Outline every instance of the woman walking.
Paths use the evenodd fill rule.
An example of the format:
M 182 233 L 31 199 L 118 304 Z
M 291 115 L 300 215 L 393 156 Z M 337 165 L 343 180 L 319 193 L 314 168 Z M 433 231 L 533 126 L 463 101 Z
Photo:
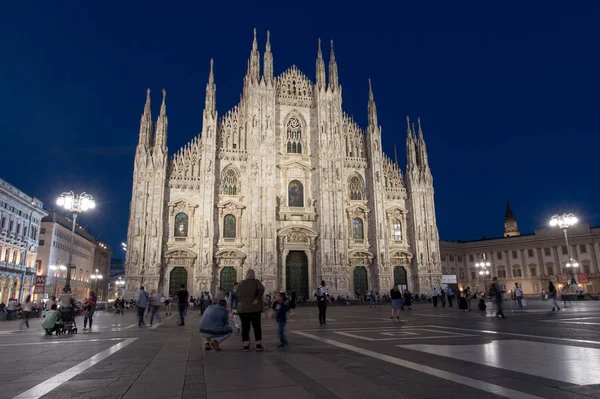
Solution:
M 560 308 L 557 303 L 556 301 L 557 295 L 557 291 L 553 283 L 550 280 L 548 288 L 548 294 L 552 300 L 553 304 L 552 312 L 553 311 L 560 310 Z
M 238 314 L 241 320 L 242 326 L 242 334 L 243 348 L 245 352 L 250 352 L 249 339 L 250 327 L 252 324 L 256 346 L 256 351 L 264 351 L 261 342 L 262 338 L 261 321 L 261 313 L 263 309 L 263 295 L 265 289 L 261 282 L 255 279 L 255 273 L 253 269 L 249 269 L 246 275 L 246 279 L 239 283 L 237 292 L 238 296 Z
M 294 315 L 295 309 L 296 309 L 297 297 L 295 292 L 293 291 L 292 290 L 290 297 L 289 306 L 290 304 L 290 315 Z
M 392 314 L 391 319 L 395 319 L 394 318 L 395 313 L 398 320 L 399 319 L 400 309 L 401 311 L 402 305 L 402 295 L 397 285 L 394 285 L 392 289 L 390 291 L 390 295 L 392 303 Z
M 25 301 L 22 306 L 23 320 L 21 324 L 21 328 L 24 323 L 28 329 L 29 327 L 30 329 L 29 323 L 29 319 L 31 316 L 33 309 L 33 304 L 31 300 L 31 295 L 28 295 Z
M 90 291 L 88 299 L 84 302 L 84 312 L 85 310 L 84 319 L 84 326 L 83 330 L 86 330 L 88 322 L 89 320 L 89 326 L 90 332 L 92 327 L 93 318 L 96 308 L 96 296 L 94 292 Z

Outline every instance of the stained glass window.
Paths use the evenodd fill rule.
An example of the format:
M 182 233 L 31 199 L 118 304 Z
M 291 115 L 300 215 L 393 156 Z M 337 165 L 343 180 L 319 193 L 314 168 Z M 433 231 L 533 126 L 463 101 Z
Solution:
M 236 172 L 232 169 L 228 169 L 225 173 L 222 179 L 221 189 L 222 195 L 237 195 L 238 191 L 238 178 Z
M 302 147 L 301 143 L 302 137 L 302 127 L 300 122 L 297 117 L 291 117 L 287 124 L 287 153 L 302 153 Z
M 360 218 L 355 218 L 352 220 L 353 232 L 353 238 L 356 239 L 360 239 L 360 240 L 364 239 L 363 222 Z
M 223 236 L 225 238 L 236 238 L 236 217 L 233 215 L 229 214 L 224 217 L 224 221 Z
M 187 237 L 188 235 L 188 218 L 187 214 L 183 213 L 178 213 L 175 217 L 175 228 L 174 235 L 177 237 Z
M 363 200 L 364 198 L 364 186 L 362 183 L 361 179 L 357 176 L 352 176 L 349 181 L 349 188 L 350 200 Z
M 397 219 L 392 220 L 391 229 L 392 240 L 397 241 L 403 240 L 402 239 L 402 227 L 401 222 Z
M 288 203 L 290 207 L 303 207 L 304 203 L 303 186 L 301 182 L 297 180 L 294 180 L 289 183 L 288 188 Z

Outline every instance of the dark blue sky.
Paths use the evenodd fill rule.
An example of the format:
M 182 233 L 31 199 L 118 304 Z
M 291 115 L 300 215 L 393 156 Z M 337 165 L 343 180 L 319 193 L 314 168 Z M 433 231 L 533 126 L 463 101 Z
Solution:
M 294 63 L 314 81 L 317 38 L 334 39 L 345 108 L 364 128 L 367 117 L 368 77 L 372 78 L 386 152 L 393 156 L 393 142 L 398 143 L 400 161 L 404 171 L 405 116 L 421 116 L 434 177 L 438 223 L 441 239 L 474 239 L 502 235 L 505 200 L 510 200 L 522 233 L 544 225 L 556 211 L 574 211 L 586 223 L 600 225 L 598 170 L 599 131 L 600 7 L 591 2 L 577 8 L 565 2 L 466 4 L 451 2 L 369 3 L 370 8 L 352 9 L 351 3 L 289 2 L 290 6 L 255 6 L 244 8 L 233 2 L 168 3 L 147 1 L 102 3 L 56 2 L 27 6 L 17 2 L 4 3 L 0 12 L 0 91 L 1 177 L 52 206 L 56 195 L 65 190 L 88 191 L 98 199 L 98 208 L 80 219 L 120 254 L 119 245 L 126 237 L 134 153 L 147 86 L 154 91 L 154 120 L 158 114 L 160 88 L 166 88 L 169 120 L 168 148 L 172 154 L 201 130 L 202 110 L 210 57 L 215 59 L 218 110 L 221 115 L 238 102 L 252 39 L 252 28 L 258 27 L 260 53 L 264 50 L 266 30 L 270 28 L 276 75 Z

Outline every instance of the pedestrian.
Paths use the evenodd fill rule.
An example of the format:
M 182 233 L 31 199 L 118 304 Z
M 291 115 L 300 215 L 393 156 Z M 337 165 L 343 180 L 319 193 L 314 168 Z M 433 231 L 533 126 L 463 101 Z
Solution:
M 376 307 L 380 309 L 381 309 L 381 297 L 379 293 L 380 292 L 376 292 L 376 297 L 375 295 L 376 301 Z
M 394 285 L 390 291 L 391 302 L 392 310 L 392 314 L 391 319 L 394 319 L 394 315 L 396 315 L 396 318 L 399 319 L 400 311 L 402 307 L 402 295 L 398 287 L 398 285 Z
M 46 335 L 52 335 L 53 332 L 61 330 L 63 325 L 60 312 L 57 309 L 57 304 L 52 304 L 50 310 L 46 314 L 46 318 L 42 324 L 42 328 L 44 328 L 46 332 Z
M 92 291 L 90 291 L 89 296 L 84 302 L 84 326 L 83 330 L 85 331 L 89 320 L 89 330 L 91 331 L 93 320 L 93 316 L 96 310 L 96 294 Z
M 472 291 L 471 293 L 470 287 L 467 287 L 462 294 L 464 294 L 464 296 L 466 303 L 466 311 L 471 311 L 471 300 L 473 296 Z
M 567 301 L 569 301 L 569 304 L 572 305 L 571 301 L 569 300 L 568 293 L 569 284 L 565 284 L 561 292 L 561 299 L 563 300 L 563 304 L 566 309 L 567 305 Z
M 137 296 L 137 300 L 138 324 L 139 329 L 144 327 L 144 314 L 149 304 L 149 295 L 145 290 L 143 286 L 141 286 L 140 291 Z
M 286 297 L 284 292 L 281 292 L 276 295 L 276 300 L 273 305 L 273 309 L 275 312 L 275 316 L 278 327 L 278 332 L 279 334 L 280 344 L 276 346 L 279 348 L 283 348 L 288 346 L 288 342 L 285 337 L 285 326 L 287 319 L 287 313 L 290 309 L 290 306 L 286 302 Z
M 405 306 L 410 310 L 412 310 L 411 306 L 412 304 L 412 295 L 408 289 L 406 289 L 403 295 L 404 298 L 402 306 L 402 310 L 404 310 L 404 306 Z
M 153 325 L 153 321 L 155 317 L 160 321 L 159 312 L 161 301 L 161 297 L 159 293 L 155 290 L 153 289 L 151 292 L 150 298 L 150 302 L 151 314 L 150 322 L 147 327 L 151 327 Z
M 21 324 L 21 327 L 25 324 L 27 328 L 30 328 L 29 324 L 29 320 L 32 314 L 33 308 L 33 303 L 31 300 L 31 295 L 27 295 L 25 302 L 22 305 L 23 320 Z
M 518 304 L 521 309 L 523 308 L 523 301 L 522 303 L 523 295 L 521 286 L 517 283 L 515 283 L 515 288 L 514 295 L 515 293 L 515 298 Z
M 193 312 L 195 301 L 194 297 L 192 296 L 190 296 L 189 303 L 189 309 L 192 313 Z
M 497 308 L 496 317 L 505 319 L 506 318 L 503 312 L 503 291 L 498 282 L 498 278 L 494 276 L 493 282 L 490 288 L 490 296 L 495 298 Z
M 172 298 L 173 297 L 169 296 L 165 299 L 164 303 L 165 305 L 165 315 L 171 315 L 172 302 Z
M 541 291 L 541 297 L 544 302 L 546 299 L 546 292 L 543 288 Z
M 453 303 L 454 295 L 453 291 L 449 285 L 446 289 L 447 296 L 448 300 L 449 307 L 453 307 Z
M 370 291 L 369 296 L 370 304 L 369 308 L 375 307 L 375 296 L 373 292 L 374 291 Z
M 295 292 L 293 290 L 290 295 L 289 305 L 290 307 L 290 315 L 294 315 L 295 309 L 296 309 L 297 297 Z
M 440 295 L 442 307 L 445 307 L 446 305 L 446 290 L 441 287 L 440 290 Z
M 249 341 L 250 325 L 253 329 L 256 346 L 256 351 L 263 351 L 262 340 L 261 315 L 263 308 L 263 297 L 265 289 L 261 282 L 255 278 L 255 273 L 253 269 L 249 269 L 246 274 L 246 278 L 239 283 L 237 292 L 238 298 L 238 313 L 240 317 L 242 325 L 242 334 L 243 348 L 246 353 L 250 351 Z
M 557 303 L 556 301 L 557 297 L 557 292 L 556 288 L 552 282 L 550 280 L 547 292 L 548 296 L 552 299 L 553 305 L 552 311 L 560 310 L 560 308 Z
M 327 299 L 328 294 L 325 286 L 325 282 L 323 279 L 320 286 L 317 291 L 317 300 L 319 319 L 320 326 L 327 325 L 326 321 Z M 374 298 L 372 290 L 371 293 L 371 302 L 374 303 Z
M 184 314 L 185 314 L 188 305 L 188 301 L 189 295 L 187 289 L 185 288 L 185 284 L 181 284 L 180 289 L 178 293 L 178 307 L 180 318 L 180 322 L 179 326 L 185 326 Z
M 230 337 L 232 330 L 231 326 L 228 325 L 229 314 L 227 310 L 227 304 L 225 299 L 221 299 L 217 304 L 210 305 L 206 309 L 199 326 L 200 334 L 204 340 L 204 349 L 209 350 L 222 351 L 220 344 Z
M 438 290 L 434 287 L 432 290 L 432 299 L 433 307 L 436 308 L 438 307 Z
M 6 308 L 7 314 L 7 320 L 9 321 L 14 319 L 16 315 L 17 305 L 17 300 L 14 298 L 10 298 L 8 302 L 8 304 Z

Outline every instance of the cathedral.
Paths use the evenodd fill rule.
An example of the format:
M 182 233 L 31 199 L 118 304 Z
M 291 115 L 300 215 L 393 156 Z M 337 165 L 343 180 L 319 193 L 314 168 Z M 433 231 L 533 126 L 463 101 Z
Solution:
M 147 95 L 134 162 L 133 186 L 127 240 L 126 279 L 127 296 L 133 296 L 142 284 L 147 289 L 156 289 L 164 295 L 176 293 L 184 283 L 193 297 L 204 291 L 229 290 L 252 267 L 268 291 L 287 290 L 310 298 L 322 280 L 326 281 L 330 294 L 355 296 L 370 291 L 387 293 L 394 284 L 400 284 L 415 292 L 426 292 L 441 285 L 441 270 L 432 178 L 420 120 L 416 126 L 408 120 L 406 147 L 407 168 L 403 175 L 398 163 L 382 152 L 382 133 L 370 80 L 368 96 L 368 126 L 364 130 L 342 109 L 342 92 L 332 40 L 327 70 L 319 42 L 317 53 L 315 83 L 294 65 L 275 77 L 269 32 L 261 60 L 255 31 L 240 103 L 220 117 L 217 111 L 213 63 L 211 59 L 200 134 L 170 157 L 167 145 L 168 123 L 164 89 L 160 113 L 154 126 L 152 119 L 150 89 Z

